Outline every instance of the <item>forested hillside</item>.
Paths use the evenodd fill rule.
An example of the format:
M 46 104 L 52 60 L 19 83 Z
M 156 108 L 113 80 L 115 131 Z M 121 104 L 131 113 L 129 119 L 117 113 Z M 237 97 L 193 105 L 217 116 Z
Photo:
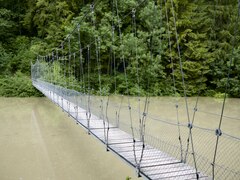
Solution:
M 178 45 L 175 38 L 174 23 L 174 18 L 172 17 L 171 0 L 139 0 L 96 0 L 94 10 L 94 27 L 91 18 L 85 18 L 80 27 L 82 46 L 86 46 L 92 42 L 95 36 L 101 37 L 101 67 L 103 88 L 107 93 L 116 91 L 117 93 L 126 94 L 124 80 L 123 64 L 118 52 L 123 52 L 126 60 L 129 82 L 129 95 L 144 95 L 148 92 L 151 96 L 173 95 L 172 76 L 172 66 L 175 70 L 174 75 L 178 95 L 182 93 L 182 82 L 178 58 Z M 200 96 L 221 96 L 224 92 L 229 70 L 230 68 L 229 90 L 227 94 L 231 97 L 240 97 L 240 29 L 238 17 L 238 0 L 174 0 L 174 11 L 178 33 L 178 38 L 188 96 L 198 95 L 200 89 Z M 31 86 L 30 72 L 31 62 L 35 62 L 37 58 L 49 61 L 50 55 L 59 53 L 60 57 L 61 43 L 76 27 L 78 23 L 90 9 L 92 1 L 86 0 L 0 0 L 0 96 L 37 96 L 41 94 Z M 91 64 L 93 71 L 91 75 L 92 82 L 98 78 L 96 61 Z M 72 51 L 79 51 L 77 33 L 72 38 Z M 123 45 L 119 41 L 118 25 L 121 26 Z M 119 16 L 123 19 L 120 25 L 117 19 L 116 5 L 117 3 Z M 139 81 L 139 86 L 136 85 L 136 73 L 138 73 Z M 73 79 L 80 82 L 81 78 L 76 75 Z M 74 70 L 80 71 L 80 67 L 73 66 Z M 134 20 L 131 15 L 133 9 L 135 14 Z M 138 8 L 134 9 L 138 3 L 142 3 Z M 116 78 L 108 78 L 110 73 Z M 97 83 L 92 87 L 97 89 Z M 83 54 L 83 61 L 87 55 Z M 114 63 L 112 57 L 114 50 Z M 169 32 L 171 37 L 169 42 Z M 113 70 L 113 65 L 117 68 Z

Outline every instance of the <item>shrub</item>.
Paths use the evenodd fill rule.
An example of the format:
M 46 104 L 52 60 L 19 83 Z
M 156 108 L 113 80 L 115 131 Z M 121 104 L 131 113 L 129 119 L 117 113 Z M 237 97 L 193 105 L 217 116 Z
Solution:
M 30 97 L 35 96 L 39 97 L 43 95 L 37 90 L 37 89 L 32 86 L 31 78 L 19 72 L 18 72 L 13 76 L 4 76 L 0 77 L 0 96 L 11 97 Z

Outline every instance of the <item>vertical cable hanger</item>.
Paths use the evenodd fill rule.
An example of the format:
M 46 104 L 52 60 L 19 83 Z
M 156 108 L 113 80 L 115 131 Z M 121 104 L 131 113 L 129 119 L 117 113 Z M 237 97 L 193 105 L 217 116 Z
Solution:
M 52 98 L 54 103 L 55 91 L 55 75 L 54 77 L 55 73 L 55 66 L 54 59 L 55 61 L 54 55 L 54 51 L 52 51 L 52 64 L 51 62 L 52 69 L 51 67 L 52 71 L 51 69 L 52 74 L 51 72 L 52 76 L 51 74 L 53 89 L 52 88 L 53 93 L 52 91 Z
M 121 23 L 122 23 L 119 16 L 118 5 L 118 4 L 117 0 L 115 2 L 117 16 L 118 28 L 119 34 L 120 44 L 122 48 L 121 49 L 121 60 L 123 64 L 124 73 L 124 77 L 126 85 L 126 90 L 128 105 L 129 114 L 130 124 L 131 131 L 132 135 L 133 143 L 135 143 L 136 142 L 135 137 L 134 129 L 133 125 L 132 110 L 130 102 L 129 92 L 129 88 L 127 72 L 125 59 L 124 52 L 124 46 L 122 34 L 121 29 Z M 138 172 L 138 176 L 140 176 L 140 172 L 138 171 L 139 169 L 136 163 L 136 169 Z M 134 152 L 133 150 L 134 154 L 134 158 L 136 155 L 135 150 Z
M 112 17 L 111 32 L 112 37 L 111 48 L 110 47 L 111 56 L 110 54 L 112 61 L 113 59 L 113 67 L 114 83 L 114 94 L 116 97 L 117 86 L 116 79 L 117 81 L 116 76 L 116 62 L 115 51 L 114 47 L 115 43 L 115 33 L 114 18 L 115 13 L 114 12 L 114 0 L 112 0 Z M 116 113 L 116 126 L 119 127 L 118 111 L 116 109 L 115 115 Z M 108 99 L 109 101 L 109 98 Z M 107 104 L 108 106 L 108 103 Z
M 87 121 L 88 134 L 90 134 L 90 121 L 91 117 L 90 104 L 90 90 L 91 92 L 90 85 L 90 45 L 88 45 L 87 48 L 87 66 L 88 76 L 87 74 L 88 78 L 87 76 L 88 84 L 88 90 L 87 105 L 87 109 L 86 113 Z
M 124 47 L 122 34 L 121 29 L 122 23 L 119 16 L 118 5 L 118 1 L 116 0 L 115 2 L 117 17 L 118 27 L 120 43 L 122 47 L 121 50 L 121 57 L 120 57 L 123 64 L 124 72 L 124 76 L 126 87 L 126 91 L 128 92 L 126 92 L 128 99 L 128 106 L 130 118 L 131 125 L 131 129 L 133 137 L 133 141 L 135 141 L 134 134 L 133 124 L 132 119 L 131 110 L 129 94 L 128 80 L 126 66 L 124 52 Z
M 100 106 L 101 110 L 100 108 L 101 113 L 101 117 L 103 121 L 104 131 L 104 136 L 106 148 L 107 152 L 109 150 L 108 147 L 108 143 L 109 127 L 108 111 L 109 95 L 107 99 L 105 113 L 107 114 L 104 116 L 103 96 L 102 91 L 101 74 L 101 62 L 100 57 L 101 43 L 100 45 L 101 41 L 99 36 L 96 43 L 97 55 L 96 53 L 97 57 L 97 61 L 99 80 L 99 86 L 101 101 L 100 99 L 101 104 Z M 107 130 L 106 127 L 106 121 L 107 119 Z M 106 116 L 106 118 L 104 117 Z
M 47 75 L 49 75 L 48 72 L 49 71 L 48 66 L 48 55 L 45 56 L 45 61 L 46 63 L 44 68 L 46 72 L 47 70 Z M 44 79 L 47 81 L 45 82 L 49 82 L 48 79 L 48 77 L 44 77 Z
M 108 149 L 108 145 L 106 131 L 106 126 L 105 119 L 103 111 L 103 98 L 102 89 L 101 74 L 101 70 L 100 53 L 100 37 L 96 34 L 97 26 L 96 28 L 96 23 L 94 15 L 96 15 L 94 11 L 94 5 L 93 3 L 91 7 L 92 15 L 91 17 L 93 30 L 95 45 L 95 49 L 97 65 L 98 75 L 99 92 L 100 96 L 100 119 L 104 120 L 103 121 L 103 123 L 104 129 L 103 127 L 104 134 L 104 138 L 106 146 L 107 151 Z
M 98 53 L 99 57 L 96 59 L 98 59 L 99 75 L 99 84 L 100 88 L 101 92 L 100 90 L 101 102 L 101 112 L 103 120 L 105 141 L 106 146 L 106 150 L 109 151 L 108 147 L 109 143 L 108 138 L 109 140 L 109 129 L 110 131 L 109 122 L 108 114 L 109 100 L 109 96 L 108 94 L 106 105 L 105 112 L 105 116 L 104 118 L 103 105 L 103 98 L 101 82 L 101 67 L 100 54 L 101 40 L 102 39 L 98 38 Z M 106 125 L 105 122 L 107 122 L 107 130 L 105 126 Z
M 144 107 L 141 119 L 141 123 L 140 128 L 141 126 L 140 133 L 142 144 L 141 155 L 139 161 L 139 168 L 143 159 L 145 147 L 145 136 L 146 126 L 147 116 L 149 108 L 150 100 L 150 90 L 148 90 L 146 96 L 144 104 Z M 151 30 L 150 47 L 150 61 L 149 66 L 151 67 L 153 64 L 153 43 L 155 27 L 154 24 Z M 156 2 L 154 2 L 153 5 L 154 12 L 154 16 L 153 19 L 157 17 L 156 12 Z M 150 85 L 150 75 L 148 75 L 147 82 L 147 88 L 150 89 L 149 87 Z
M 51 78 L 50 65 L 50 56 L 48 53 L 47 58 L 47 69 L 48 73 L 47 82 L 50 83 L 51 83 Z M 49 94 L 51 97 L 51 92 L 49 89 Z
M 141 120 L 141 115 L 140 98 L 140 87 L 139 70 L 138 58 L 137 41 L 136 23 L 136 10 L 134 7 L 132 10 L 132 33 L 134 38 L 135 50 L 135 55 L 136 67 L 137 84 L 138 93 L 137 97 L 138 105 L 138 113 L 139 127 L 140 141 L 142 141 L 142 137 L 141 134 L 142 134 L 141 130 L 142 130 L 141 126 L 142 124 Z M 136 165 L 136 169 L 139 177 L 140 167 L 140 160 L 138 161 L 136 154 L 136 142 L 134 139 L 133 144 L 134 158 Z
M 73 89 L 76 89 L 76 83 L 75 85 L 76 75 L 76 54 L 74 51 L 73 56 L 73 70 L 72 74 L 73 80 Z
M 129 115 L 130 117 L 131 129 L 133 140 L 133 150 L 135 162 L 135 165 L 138 176 L 140 176 L 140 164 L 137 159 L 135 147 L 135 142 L 136 144 L 134 129 L 132 115 L 131 109 L 132 109 L 130 104 L 128 84 L 127 70 L 124 56 L 123 52 L 122 53 L 122 58 L 124 70 L 124 73 L 127 91 L 128 103 Z M 121 30 L 120 25 L 121 21 L 120 23 L 119 18 L 118 16 L 119 31 L 120 41 L 122 46 L 123 46 Z M 133 21 L 135 24 L 135 14 L 136 10 L 134 9 L 132 11 L 132 15 Z M 118 14 L 118 8 L 117 10 L 117 16 Z M 144 150 L 144 146 L 143 144 L 143 148 Z M 137 52 L 136 50 L 136 54 L 137 55 Z M 122 50 L 123 51 L 123 47 Z M 136 58 L 138 57 L 136 56 Z
M 74 68 L 73 73 L 73 88 L 74 92 L 73 90 L 74 94 L 75 104 L 74 108 L 75 110 L 76 116 L 75 120 L 76 118 L 76 124 L 78 124 L 78 98 L 75 90 L 77 87 L 75 81 L 76 83 L 76 54 L 74 51 L 73 56 L 73 66 L 74 64 L 73 70 Z
M 71 89 L 71 38 L 72 37 L 68 36 L 68 48 L 69 52 L 68 59 L 68 84 L 67 89 Z M 68 108 L 68 116 L 70 116 L 70 101 L 71 95 L 69 90 L 68 93 L 69 91 L 68 96 L 68 102 L 67 100 Z
M 66 84 L 66 80 L 65 82 L 66 78 L 66 71 L 65 62 L 64 49 L 64 45 L 62 42 L 61 46 L 62 54 L 62 61 L 64 72 L 63 82 L 64 80 L 63 84 L 63 88 Z M 63 99 L 64 93 L 62 88 L 62 94 L 61 98 L 62 104 L 62 111 L 64 111 L 63 103 Z
M 57 83 L 59 85 L 59 76 L 60 72 L 59 73 L 58 71 L 60 71 L 60 67 L 59 59 L 58 48 L 56 50 L 56 61 L 57 67 L 58 69 L 59 68 L 58 70 L 57 68 Z M 57 103 L 59 107 L 59 92 L 55 95 L 57 95 Z M 58 91 L 59 89 L 59 88 L 58 86 Z
M 168 44 L 170 53 L 170 59 L 171 65 L 172 77 L 174 93 L 175 98 L 178 98 L 177 97 L 177 92 L 175 76 L 175 72 L 173 60 L 172 53 L 172 49 L 171 36 L 170 32 L 171 34 L 169 23 L 168 10 L 166 6 L 165 7 L 165 11 L 167 27 Z M 176 115 L 178 127 L 178 137 L 180 145 L 180 148 L 181 162 L 183 162 L 183 150 L 182 141 L 180 125 L 179 118 L 179 103 L 177 99 L 176 99 L 175 106 L 176 111 Z M 166 0 L 165 0 L 165 2 L 166 4 Z
M 140 98 L 140 86 L 139 69 L 138 52 L 137 34 L 136 29 L 136 10 L 134 7 L 132 10 L 132 33 L 134 38 L 135 50 L 135 58 L 136 68 L 135 66 L 136 70 L 137 81 L 138 101 L 138 116 L 139 116 L 138 118 L 140 122 L 138 123 L 141 124 L 141 115 Z
M 116 62 L 116 58 L 114 44 L 115 46 L 115 23 L 114 18 L 115 12 L 114 14 L 114 9 L 115 5 L 114 7 L 115 0 L 112 0 L 112 30 L 111 28 L 112 32 L 112 36 L 111 51 L 111 57 L 113 61 L 113 66 L 114 82 L 114 93 L 116 96 L 117 92 L 117 80 L 116 65 L 117 67 Z M 120 119 L 120 113 L 122 106 L 124 96 L 122 94 L 121 96 L 121 101 L 118 107 L 118 110 L 117 108 L 115 112 L 116 122 L 116 127 L 119 127 Z M 109 101 L 109 98 L 108 99 Z
M 71 60 L 72 56 L 71 51 L 71 36 L 68 36 L 68 48 L 69 52 L 67 53 L 69 53 L 68 58 L 68 88 L 71 89 Z
M 89 45 L 91 44 L 87 45 L 87 74 L 88 88 L 87 105 L 87 113 L 86 111 L 87 122 L 88 134 L 90 135 L 91 130 L 90 129 L 91 112 L 91 95 L 90 78 L 90 72 L 91 64 L 90 66 L 91 56 L 91 48 L 90 50 L 91 45 Z M 94 4 L 93 2 L 90 6 L 90 14 L 91 12 L 90 16 L 91 20 L 93 19 L 94 11 Z
M 190 125 L 191 124 L 193 126 L 195 119 L 196 114 L 198 110 L 198 106 L 201 90 L 200 86 L 198 89 L 197 98 L 194 106 L 193 113 L 191 121 Z M 187 139 L 187 148 L 185 152 L 185 157 L 184 162 L 188 161 L 187 160 L 187 157 L 189 148 L 189 144 L 191 136 L 190 131 L 189 131 Z M 200 80 L 200 85 L 204 84 L 203 83 L 204 75 L 203 70 L 204 72 L 204 68 L 201 69 Z M 206 64 L 205 61 L 201 63 L 202 67 L 205 67 Z
M 78 72 L 74 72 L 76 73 L 75 75 L 78 83 L 79 80 L 80 82 L 80 92 L 82 93 L 82 76 L 81 78 L 82 72 L 81 74 L 82 70 L 81 72 L 82 68 L 82 55 L 81 42 L 80 31 L 80 27 L 81 27 L 79 23 L 77 26 L 77 29 L 78 40 L 79 56 L 79 70 Z M 77 113 L 76 118 L 76 124 L 78 124 L 79 107 L 79 98 L 77 95 L 76 100 L 77 104 L 76 108 L 77 112 L 75 113 Z M 80 96 L 81 102 L 82 104 L 82 94 Z M 77 67 L 76 66 L 75 71 L 77 71 Z
M 121 97 L 121 101 L 119 105 L 118 110 L 116 110 L 116 127 L 119 128 L 120 122 L 120 112 L 122 107 L 123 101 L 124 96 L 122 94 Z
M 232 42 L 232 50 L 230 59 L 230 63 L 228 68 L 227 79 L 225 86 L 224 98 L 223 101 L 222 106 L 221 113 L 219 121 L 218 127 L 215 131 L 216 137 L 217 135 L 216 141 L 214 153 L 213 157 L 212 168 L 212 179 L 215 180 L 215 164 L 217 156 L 218 149 L 219 143 L 220 138 L 222 134 L 222 130 L 221 129 L 223 120 L 223 116 L 225 108 L 227 96 L 227 91 L 228 93 L 229 89 L 230 84 L 229 84 L 231 72 L 231 67 L 233 63 L 234 55 L 234 51 L 236 44 L 236 39 L 239 22 L 240 12 L 240 0 L 238 0 L 238 11 L 237 18 L 234 29 L 234 34 Z
M 85 92 L 85 89 L 86 88 L 85 85 L 84 70 L 83 65 L 83 54 L 82 54 L 83 52 L 81 44 L 81 27 L 79 24 L 78 29 L 78 38 L 79 48 L 79 52 L 80 56 L 79 54 L 80 68 L 79 75 L 81 83 L 81 93 L 82 91 L 85 95 L 86 90 Z
M 181 55 L 180 46 L 178 38 L 178 35 L 176 21 L 175 10 L 173 2 L 173 0 L 171 0 L 171 5 L 173 20 L 174 21 L 175 35 L 177 47 L 178 53 L 178 57 L 180 66 L 180 70 L 182 78 L 182 84 L 184 92 L 184 97 L 186 109 L 188 124 L 189 131 L 190 135 L 190 137 L 192 152 L 194 163 L 194 165 L 196 173 L 196 178 L 199 179 L 199 176 L 197 168 L 197 164 L 196 160 L 194 147 L 193 140 L 192 129 L 193 127 L 190 121 L 190 117 L 189 112 L 188 103 L 186 89 L 185 81 L 184 76 L 182 60 Z M 166 0 L 165 1 L 166 3 Z
M 116 62 L 115 51 L 114 47 L 115 37 L 115 31 L 114 33 L 115 29 L 115 27 L 116 26 L 112 25 L 112 41 L 111 48 L 113 63 L 113 67 L 114 81 L 114 94 L 116 95 L 117 88 L 117 84 L 116 80 L 117 82 L 116 75 Z
M 84 97 L 86 92 L 85 87 L 86 89 L 85 82 L 84 70 L 83 63 L 83 50 L 81 44 L 81 25 L 79 24 L 77 28 L 78 30 L 78 36 L 79 52 L 79 63 L 80 61 L 79 65 L 80 63 L 79 73 L 79 77 L 81 85 L 80 89 L 82 90 L 80 90 L 81 94 L 81 103 L 83 103 L 83 95 Z
M 52 82 L 52 78 L 51 67 L 51 62 L 52 62 L 51 58 L 51 54 L 48 54 L 48 66 L 47 66 L 49 74 L 48 75 L 48 81 L 51 85 Z M 49 88 L 50 98 L 52 95 L 52 90 L 53 89 Z M 49 87 L 49 84 L 46 85 Z

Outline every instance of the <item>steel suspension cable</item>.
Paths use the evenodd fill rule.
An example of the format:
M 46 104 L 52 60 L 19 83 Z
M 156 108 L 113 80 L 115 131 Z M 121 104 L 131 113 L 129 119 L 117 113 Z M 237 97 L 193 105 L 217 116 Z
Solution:
M 72 33 L 69 33 L 61 44 L 60 46 L 61 48 L 62 44 L 64 44 L 67 39 L 68 41 L 68 37 L 71 36 L 72 36 L 72 35 L 76 30 L 80 24 L 84 19 L 85 18 L 88 16 L 91 11 L 84 14 L 84 15 L 71 32 Z M 140 2 L 135 6 L 135 10 L 136 9 L 142 6 L 143 3 L 147 1 L 148 0 L 144 0 Z M 122 21 L 126 19 L 131 13 L 132 15 L 132 11 L 131 10 L 128 14 L 121 18 Z M 107 36 L 107 31 L 108 33 L 109 29 L 107 29 L 104 34 L 105 35 L 100 36 L 102 40 L 103 39 Z M 92 41 L 89 43 L 87 44 L 90 45 L 90 46 L 96 44 L 94 43 L 96 42 Z M 97 3 L 98 4 L 101 1 L 97 1 L 99 2 L 95 3 L 95 8 Z M 86 47 L 81 48 L 83 49 L 87 49 L 87 45 Z M 74 53 L 73 51 L 72 54 Z
M 78 27 L 83 21 L 91 12 L 91 9 L 90 9 L 86 12 L 85 12 L 79 21 L 72 30 L 69 34 L 68 33 L 62 42 L 61 42 L 59 46 L 54 49 L 62 48 L 64 46 L 65 42 L 69 40 L 69 37 L 73 35 L 72 34 L 76 31 L 77 28 L 78 30 Z M 99 4 L 99 3 L 102 1 L 98 0 L 94 3 L 94 1 L 92 2 L 96 5 L 95 6 Z M 38 53 L 38 56 L 40 56 L 40 55 Z M 45 56 L 41 56 L 42 58 L 43 57 Z M 44 55 L 46 56 L 48 55 Z

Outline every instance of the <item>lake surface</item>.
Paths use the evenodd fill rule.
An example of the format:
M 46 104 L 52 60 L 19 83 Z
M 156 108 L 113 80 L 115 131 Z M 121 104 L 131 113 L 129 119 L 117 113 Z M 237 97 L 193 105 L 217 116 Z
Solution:
M 127 176 L 137 179 L 134 170 L 123 161 L 113 154 L 105 152 L 105 146 L 91 136 L 87 135 L 86 131 L 78 126 L 59 108 L 45 98 L 0 98 L 0 180 L 72 180 L 79 179 L 94 180 L 98 179 L 102 180 L 109 179 L 125 180 Z
M 64 113 L 55 105 L 45 98 L 0 98 L 0 179 L 124 179 L 128 176 L 136 178 L 134 170 L 112 153 L 106 153 L 103 145 L 91 136 L 87 135 L 86 131 L 78 126 Z M 147 112 L 146 127 L 146 141 L 153 146 L 158 147 L 162 143 L 160 149 L 168 151 L 172 146 L 167 144 L 179 145 L 179 129 L 176 125 L 177 121 L 176 104 L 178 104 L 178 115 L 180 124 L 186 125 L 188 121 L 184 98 L 160 97 L 149 98 L 149 107 Z M 197 111 L 194 120 L 193 137 L 195 149 L 198 155 L 202 155 L 211 161 L 213 157 L 213 152 L 216 140 L 216 136 L 214 131 L 218 128 L 223 100 L 205 97 L 199 98 Z M 240 137 L 240 99 L 227 99 L 221 128 L 223 132 L 220 140 L 217 163 L 225 165 L 237 171 L 240 171 L 240 145 L 239 140 L 233 141 L 229 138 L 231 136 Z M 117 123 L 116 111 L 119 115 L 119 127 L 131 134 L 128 104 L 130 102 L 133 126 L 136 128 L 135 135 L 137 136 L 139 124 L 139 117 L 141 117 L 144 110 L 145 98 L 113 96 L 111 96 L 109 100 L 108 112 L 105 111 L 106 107 L 107 97 L 92 97 L 90 102 L 91 104 L 91 110 L 95 115 L 108 117 L 109 121 L 113 124 Z M 189 131 L 186 126 L 180 126 L 180 132 L 182 139 L 182 146 L 186 149 Z M 189 113 L 190 121 L 192 121 L 193 115 L 193 111 L 197 98 L 188 98 Z M 78 101 L 86 107 L 87 101 L 87 97 L 78 97 Z M 179 152 L 178 150 L 169 151 L 175 157 L 175 151 Z M 99 107 L 103 105 L 104 113 Z M 71 97 L 74 102 L 77 98 Z M 121 100 L 122 104 L 120 110 L 119 109 Z M 159 143 L 158 139 L 164 140 Z M 208 173 L 211 174 L 211 168 Z

